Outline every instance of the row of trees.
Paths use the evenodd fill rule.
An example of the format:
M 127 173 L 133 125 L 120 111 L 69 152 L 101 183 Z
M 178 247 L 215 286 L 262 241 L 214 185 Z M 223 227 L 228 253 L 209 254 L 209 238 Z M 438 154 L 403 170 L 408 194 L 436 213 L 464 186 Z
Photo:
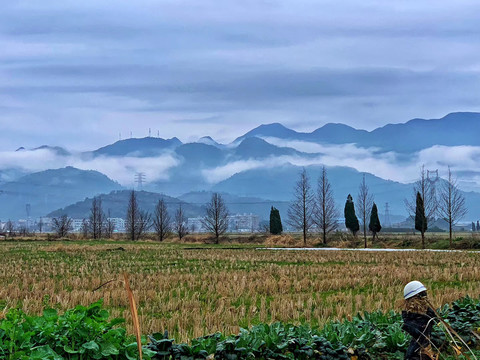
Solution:
M 437 216 L 448 223 L 450 244 L 452 246 L 452 236 L 453 228 L 466 213 L 465 198 L 459 190 L 450 168 L 448 168 L 448 177 L 441 181 L 438 195 L 436 192 L 435 183 L 429 179 L 422 165 L 419 180 L 414 183 L 412 200 L 405 200 L 406 209 L 415 220 L 415 229 L 421 233 L 422 241 L 422 247 L 425 248 L 425 235 L 429 225 Z M 315 226 L 322 234 L 323 244 L 327 243 L 327 235 L 338 228 L 338 211 L 335 204 L 332 188 L 327 176 L 327 168 L 323 167 L 317 182 L 316 192 L 313 191 L 308 175 L 305 168 L 300 174 L 294 188 L 294 198 L 288 210 L 288 222 L 293 228 L 302 232 L 305 245 L 309 231 Z M 367 228 L 373 235 L 373 241 L 381 228 L 377 206 L 366 182 L 364 174 L 360 185 L 356 205 L 354 204 L 353 197 L 348 194 L 344 209 L 345 225 L 355 237 L 360 229 L 360 221 L 363 228 L 364 243 L 367 248 Z M 270 230 L 273 234 L 278 228 L 275 222 L 281 216 L 273 211 L 279 211 L 272 208 L 270 223 Z M 473 222 L 471 227 L 475 229 L 475 225 Z
M 324 166 L 317 181 L 316 191 L 313 189 L 305 168 L 300 174 L 294 188 L 294 198 L 288 210 L 288 222 L 293 228 L 302 232 L 304 244 L 310 231 L 315 228 L 321 232 L 323 243 L 326 244 L 329 234 L 338 228 L 339 212 L 335 204 L 333 191 L 327 175 L 327 171 Z M 466 214 L 465 199 L 459 190 L 449 167 L 447 179 L 442 181 L 439 194 L 436 194 L 435 188 L 422 167 L 419 180 L 413 185 L 414 200 L 405 200 L 405 206 L 415 220 L 415 228 L 422 234 L 422 247 L 425 247 L 425 235 L 429 225 L 438 215 L 449 224 L 451 243 L 452 239 L 453 226 Z M 127 238 L 133 241 L 138 240 L 153 228 L 159 240 L 163 241 L 170 233 L 174 233 L 181 239 L 188 233 L 186 216 L 181 202 L 172 219 L 162 198 L 157 202 L 153 215 L 139 209 L 136 192 L 132 190 L 128 204 L 125 225 Z M 349 193 L 344 210 L 345 226 L 356 236 L 362 224 L 365 248 L 367 245 L 367 228 L 373 235 L 373 241 L 382 228 L 378 215 L 378 209 L 371 194 L 364 175 L 360 184 L 356 206 L 352 197 Z M 228 228 L 228 209 L 220 194 L 214 193 L 206 207 L 206 213 L 202 220 L 203 227 L 214 235 L 216 244 Z M 89 218 L 83 220 L 83 235 L 94 238 L 111 237 L 115 229 L 115 223 L 103 212 L 101 198 L 93 198 Z M 270 217 L 270 233 L 279 235 L 283 230 L 279 210 L 272 207 Z M 53 225 L 59 236 L 65 236 L 71 229 L 71 220 L 66 216 L 54 219 Z
M 159 241 L 162 241 L 173 232 L 181 239 L 188 234 L 187 221 L 186 215 L 181 202 L 175 212 L 173 219 L 168 211 L 166 202 L 163 198 L 159 200 L 155 207 L 153 215 L 141 209 L 138 204 L 136 191 L 132 191 L 129 198 L 125 220 L 125 232 L 128 239 L 134 241 L 138 240 L 144 236 L 149 231 L 153 230 Z M 99 197 L 95 197 L 92 201 L 89 217 L 83 220 L 82 227 L 83 236 L 95 239 L 106 238 L 110 238 L 115 230 L 115 224 L 111 218 L 104 213 L 102 206 L 102 202 Z M 228 230 L 228 210 L 226 204 L 220 194 L 214 193 L 211 198 L 210 202 L 206 204 L 206 213 L 202 220 L 202 224 L 206 230 L 215 236 L 215 242 L 218 243 L 220 237 Z M 72 229 L 72 219 L 65 215 L 53 219 L 53 227 L 57 235 L 64 238 Z
M 428 230 L 428 226 L 438 217 L 442 219 L 448 224 L 449 230 L 449 237 L 450 247 L 452 246 L 453 236 L 453 227 L 467 214 L 467 209 L 465 203 L 465 198 L 457 186 L 457 181 L 453 176 L 450 167 L 448 169 L 447 178 L 442 180 L 440 185 L 438 194 L 435 186 L 435 182 L 429 180 L 424 168 L 424 166 L 422 166 L 419 180 L 414 185 L 415 205 L 407 200 L 405 202 L 407 208 L 415 219 L 415 229 L 421 233 L 422 241 L 422 247 L 425 248 L 425 238 L 424 234 Z
M 321 230 L 322 234 L 323 243 L 326 244 L 328 234 L 337 229 L 338 225 L 337 219 L 339 215 L 335 203 L 332 188 L 327 176 L 327 172 L 324 166 L 317 181 L 317 188 L 315 193 L 312 188 L 308 175 L 305 169 L 300 173 L 300 178 L 296 183 L 294 189 L 294 199 L 288 210 L 288 223 L 295 229 L 302 231 L 304 244 L 306 244 L 307 235 L 314 225 Z
M 153 216 L 144 211 L 140 210 L 136 198 L 136 193 L 132 190 L 129 202 L 126 219 L 126 231 L 128 238 L 133 241 L 140 239 L 148 231 L 153 227 L 153 229 L 159 241 L 162 241 L 173 232 L 181 239 L 188 234 L 187 219 L 186 214 L 180 202 L 174 216 L 173 221 L 168 211 L 167 206 L 163 198 L 158 201 L 154 211 Z M 215 243 L 218 243 L 220 238 L 228 229 L 228 209 L 221 195 L 217 193 L 213 193 L 211 199 L 206 205 L 205 215 L 202 219 L 202 224 L 206 231 L 213 234 L 215 238 Z
M 327 175 L 327 170 L 323 166 L 320 175 L 317 181 L 316 191 L 313 190 L 307 173 L 305 169 L 300 173 L 299 179 L 295 185 L 294 190 L 294 199 L 288 210 L 288 222 L 294 229 L 302 231 L 304 244 L 306 244 L 306 240 L 309 232 L 315 227 L 321 232 L 323 243 L 327 244 L 328 235 L 332 232 L 338 229 L 338 225 L 339 212 L 335 204 L 334 196 L 332 187 Z M 358 202 L 356 208 L 352 197 L 349 193 L 345 207 L 344 214 L 346 227 L 351 230 L 355 236 L 360 229 L 360 224 L 356 214 L 355 208 L 362 221 L 364 235 L 365 247 L 367 246 L 367 220 L 370 216 L 369 228 L 375 236 L 381 229 L 377 208 L 373 201 L 373 197 L 370 193 L 364 177 L 359 189 Z

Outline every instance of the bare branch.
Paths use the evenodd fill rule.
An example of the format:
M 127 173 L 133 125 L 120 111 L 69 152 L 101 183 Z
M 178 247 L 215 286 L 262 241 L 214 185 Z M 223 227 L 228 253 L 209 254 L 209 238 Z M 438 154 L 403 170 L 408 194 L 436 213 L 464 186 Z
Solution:
M 185 216 L 185 214 L 181 204 L 180 204 L 175 214 L 175 218 L 173 226 L 175 232 L 178 236 L 180 240 L 186 235 L 188 234 L 187 225 L 186 226 L 187 220 Z
M 364 237 L 365 247 L 367 247 L 367 218 L 369 217 L 373 204 L 373 195 L 369 192 L 369 188 L 366 183 L 365 174 L 363 174 L 363 178 L 361 183 L 359 187 L 359 192 L 357 198 L 356 208 L 356 212 L 357 212 L 363 227 L 363 231 Z
M 452 236 L 453 228 L 458 222 L 461 219 L 466 215 L 467 211 L 465 203 L 465 198 L 458 188 L 456 179 L 452 175 L 450 167 L 448 169 L 448 177 L 442 184 L 439 196 L 438 208 L 440 216 L 449 224 L 449 234 L 450 246 L 452 246 Z
M 220 194 L 214 192 L 210 201 L 206 206 L 206 214 L 202 221 L 203 226 L 205 227 L 207 231 L 212 232 L 215 236 L 215 241 L 218 245 L 219 241 L 219 237 L 227 231 L 228 227 L 228 210 L 224 201 Z
M 436 192 L 435 181 L 430 181 L 425 170 L 425 166 L 422 165 L 420 173 L 420 179 L 416 181 L 413 185 L 411 198 L 404 200 L 407 211 L 412 219 L 416 218 L 415 217 L 416 211 L 416 203 L 417 193 L 420 193 L 424 203 L 425 215 L 427 219 L 427 223 L 432 223 L 437 215 L 438 207 L 438 201 Z
M 315 210 L 313 218 L 313 221 L 322 232 L 323 243 L 327 244 L 327 235 L 338 228 L 338 223 L 337 221 L 339 214 L 335 204 L 333 192 L 332 188 L 327 176 L 327 172 L 325 166 L 323 166 L 321 174 L 318 180 L 317 189 L 317 194 Z
M 313 224 L 314 205 L 315 207 L 314 197 L 306 170 L 304 168 L 294 188 L 294 199 L 288 210 L 288 222 L 295 230 L 302 230 L 303 234 L 304 245 L 306 245 L 306 241 L 307 235 Z
M 158 202 L 155 209 L 153 220 L 153 225 L 159 241 L 163 241 L 167 236 L 170 231 L 171 225 L 171 219 L 166 206 L 165 202 L 162 197 Z

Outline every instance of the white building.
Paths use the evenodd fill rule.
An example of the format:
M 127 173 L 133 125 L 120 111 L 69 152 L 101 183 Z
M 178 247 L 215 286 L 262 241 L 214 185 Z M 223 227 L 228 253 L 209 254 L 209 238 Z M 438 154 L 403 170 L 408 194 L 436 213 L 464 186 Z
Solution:
M 85 219 L 72 219 L 72 224 L 71 222 L 72 227 L 72 231 L 75 232 L 81 232 L 82 230 L 83 220 Z
M 187 221 L 187 228 L 190 233 L 203 233 L 207 232 L 207 231 L 204 226 L 202 221 L 203 219 L 203 217 L 198 217 L 194 218 L 188 218 Z
M 122 218 L 110 218 L 106 219 L 109 220 L 113 222 L 114 226 L 114 232 L 117 233 L 121 233 L 125 232 L 125 220 Z
M 231 232 L 243 232 L 247 233 L 251 232 L 255 232 L 259 230 L 259 224 L 260 220 L 258 215 L 253 214 L 240 214 L 232 215 L 228 217 L 228 224 L 229 222 L 228 231 Z
M 255 232 L 259 230 L 259 224 L 260 220 L 258 215 L 252 214 L 237 214 L 227 216 L 228 226 L 227 232 L 243 232 L 247 233 L 251 232 Z M 190 233 L 203 233 L 208 232 L 203 224 L 203 217 L 196 217 L 194 218 L 188 218 L 187 223 L 187 228 Z

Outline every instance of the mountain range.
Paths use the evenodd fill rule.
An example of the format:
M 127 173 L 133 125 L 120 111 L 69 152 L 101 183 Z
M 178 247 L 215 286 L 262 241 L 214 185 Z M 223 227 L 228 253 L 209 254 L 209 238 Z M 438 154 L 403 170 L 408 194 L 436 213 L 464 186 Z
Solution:
M 136 173 L 145 173 L 147 178 L 142 187 L 146 195 L 142 201 L 149 210 L 162 195 L 172 206 L 184 202 L 192 216 L 200 215 L 212 191 L 222 192 L 233 212 L 256 213 L 266 220 L 271 205 L 278 207 L 284 218 L 299 174 L 303 167 L 309 173 L 313 189 L 322 166 L 326 165 L 340 214 L 347 195 L 351 193 L 355 198 L 363 174 L 382 214 L 388 201 L 392 216 L 407 216 L 403 200 L 412 196 L 412 183 L 418 176 L 421 160 L 439 156 L 435 165 L 441 166 L 454 165 L 466 197 L 469 213 L 466 219 L 476 220 L 480 211 L 480 173 L 474 165 L 480 157 L 478 134 L 480 134 L 480 113 L 450 113 L 443 118 L 430 120 L 414 119 L 402 124 L 391 124 L 369 131 L 356 129 L 343 124 L 327 124 L 309 133 L 292 130 L 278 123 L 262 125 L 237 138 L 231 144 L 221 144 L 207 136 L 190 143 L 183 143 L 177 138 L 166 139 L 150 137 L 126 139 L 89 151 L 79 153 L 53 145 L 29 149 L 19 148 L 16 152 L 22 152 L 22 159 L 41 151 L 48 152 L 58 159 L 59 164 L 80 164 L 83 170 L 69 166 L 33 172 L 28 170 L 28 166 L 5 166 L 0 169 L 0 200 L 5 206 L 0 207 L 0 220 L 25 218 L 28 203 L 30 216 L 35 217 L 70 212 L 72 216 L 84 217 L 92 197 L 101 194 L 104 204 L 113 214 L 121 216 L 124 210 L 120 210 L 125 191 L 134 187 L 133 178 Z M 413 167 L 416 172 L 406 181 L 393 181 L 386 178 L 389 171 L 401 173 Z
M 392 151 L 403 153 L 410 153 L 437 145 L 452 146 L 470 145 L 475 146 L 480 144 L 480 113 L 464 112 L 450 113 L 441 119 L 414 119 L 402 124 L 389 124 L 371 131 L 359 130 L 343 124 L 330 123 L 323 126 L 310 133 L 297 132 L 287 128 L 278 123 L 262 125 L 248 132 L 234 141 L 238 142 L 249 137 L 271 137 L 292 140 L 299 140 L 320 143 L 339 144 L 354 143 L 360 147 L 373 147 L 385 152 Z

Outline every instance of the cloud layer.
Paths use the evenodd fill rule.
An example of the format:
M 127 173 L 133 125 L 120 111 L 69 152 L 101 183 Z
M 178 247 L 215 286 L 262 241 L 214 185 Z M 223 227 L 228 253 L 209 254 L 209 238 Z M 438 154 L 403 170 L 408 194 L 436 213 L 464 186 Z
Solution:
M 373 174 L 384 179 L 405 183 L 411 183 L 418 180 L 420 168 L 423 164 L 427 170 L 439 170 L 439 177 L 445 177 L 449 166 L 458 179 L 459 186 L 466 191 L 480 191 L 480 173 L 477 169 L 480 158 L 480 146 L 434 146 L 407 156 L 391 152 L 380 152 L 375 148 L 360 148 L 353 144 L 337 145 L 326 145 L 301 141 L 292 141 L 275 138 L 264 138 L 264 140 L 281 147 L 289 147 L 305 153 L 319 155 L 313 157 L 307 156 L 283 156 L 270 158 L 262 160 L 248 160 L 232 162 L 220 167 L 203 171 L 205 178 L 211 183 L 219 182 L 241 171 L 263 168 L 271 168 L 287 164 L 292 164 L 298 166 L 323 165 L 331 167 L 338 166 L 351 167 L 359 171 Z
M 172 154 L 168 152 L 156 157 L 143 157 L 139 158 L 130 156 L 124 157 L 113 157 L 101 156 L 93 158 L 86 158 L 80 154 L 75 154 L 67 156 L 62 156 L 49 149 L 43 149 L 39 150 L 31 151 L 0 152 L 0 180 L 5 181 L 11 181 L 18 177 L 19 174 L 23 174 L 68 166 L 72 166 L 84 170 L 96 170 L 125 186 L 132 186 L 134 182 L 134 177 L 136 173 L 140 172 L 144 173 L 149 182 L 160 180 L 166 180 L 169 176 L 168 171 L 179 164 L 180 160 Z
M 147 135 L 149 128 L 166 138 L 181 134 L 183 141 L 209 134 L 220 141 L 230 141 L 236 135 L 262 123 L 279 122 L 299 130 L 311 130 L 329 122 L 342 122 L 360 128 L 371 129 L 389 122 L 402 122 L 415 117 L 436 118 L 453 111 L 480 111 L 480 65 L 477 54 L 480 50 L 479 2 L 469 0 L 425 2 L 343 1 L 279 0 L 257 1 L 195 1 L 191 0 L 85 1 L 55 0 L 41 3 L 21 0 L 4 3 L 0 17 L 0 131 L 4 135 L 0 150 L 51 144 L 84 150 L 130 135 L 137 136 Z
M 371 173 L 379 177 L 403 183 L 411 183 L 418 179 L 420 166 L 424 165 L 427 170 L 439 170 L 439 176 L 445 176 L 449 166 L 458 178 L 460 187 L 467 191 L 480 191 L 480 173 L 477 168 L 480 158 L 480 146 L 434 146 L 408 156 L 390 152 L 380 152 L 374 148 L 360 148 L 353 144 L 337 145 L 323 145 L 309 142 L 284 140 L 276 138 L 264 138 L 269 142 L 278 146 L 294 148 L 305 155 L 271 157 L 264 159 L 245 159 L 231 161 L 214 168 L 208 167 L 198 170 L 207 183 L 213 185 L 237 173 L 255 169 L 267 169 L 289 164 L 300 166 L 318 165 L 351 167 L 361 172 Z M 71 166 L 86 170 L 98 170 L 126 187 L 132 186 L 136 172 L 143 172 L 146 176 L 146 180 L 150 183 L 161 180 L 169 181 L 171 172 L 182 166 L 183 158 L 168 149 L 157 157 L 136 157 L 132 156 L 120 157 L 108 156 L 90 157 L 77 153 L 66 156 L 62 156 L 49 149 L 43 149 L 32 151 L 0 152 L 0 181 L 11 181 L 23 174 L 67 166 Z

